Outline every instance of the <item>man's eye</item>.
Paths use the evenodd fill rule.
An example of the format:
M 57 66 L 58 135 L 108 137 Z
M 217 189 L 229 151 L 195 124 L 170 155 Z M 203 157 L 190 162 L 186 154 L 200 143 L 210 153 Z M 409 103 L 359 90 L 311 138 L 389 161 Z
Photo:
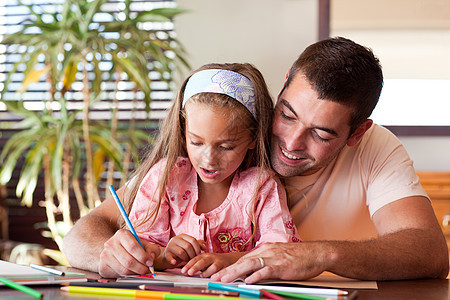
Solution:
M 280 110 L 280 113 L 283 118 L 288 120 L 292 120 L 295 119 L 285 114 L 283 110 Z
M 313 134 L 315 138 L 321 142 L 329 142 L 330 139 L 327 139 L 320 136 L 317 132 L 313 131 Z

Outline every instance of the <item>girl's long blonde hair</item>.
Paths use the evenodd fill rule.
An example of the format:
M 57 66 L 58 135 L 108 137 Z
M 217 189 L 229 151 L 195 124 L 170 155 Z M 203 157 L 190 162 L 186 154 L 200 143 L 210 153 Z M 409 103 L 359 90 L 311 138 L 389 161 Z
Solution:
M 155 140 L 154 147 L 146 153 L 141 164 L 132 175 L 130 183 L 126 188 L 124 194 L 124 202 L 127 213 L 129 213 L 138 192 L 139 187 L 145 176 L 154 165 L 162 159 L 166 159 L 165 168 L 159 180 L 159 191 L 157 205 L 140 224 L 142 224 L 151 219 L 155 220 L 168 183 L 169 174 L 179 156 L 187 157 L 185 133 L 185 116 L 182 104 L 185 86 L 190 77 L 197 72 L 207 69 L 221 69 L 236 72 L 250 79 L 254 86 L 255 92 L 256 121 L 245 107 L 236 100 L 226 95 L 211 93 L 201 93 L 191 97 L 189 101 L 193 101 L 210 104 L 216 107 L 230 107 L 230 120 L 239 120 L 248 126 L 256 143 L 255 149 L 250 149 L 240 167 L 243 170 L 255 166 L 259 167 L 258 183 L 255 187 L 253 197 L 251 218 L 253 226 L 252 236 L 247 243 L 254 238 L 257 225 L 255 215 L 256 203 L 261 183 L 261 174 L 270 170 L 269 142 L 271 134 L 273 107 L 273 102 L 262 74 L 251 64 L 232 63 L 228 64 L 208 64 L 201 67 L 189 75 L 182 84 L 176 98 L 165 119 L 160 126 L 160 130 Z

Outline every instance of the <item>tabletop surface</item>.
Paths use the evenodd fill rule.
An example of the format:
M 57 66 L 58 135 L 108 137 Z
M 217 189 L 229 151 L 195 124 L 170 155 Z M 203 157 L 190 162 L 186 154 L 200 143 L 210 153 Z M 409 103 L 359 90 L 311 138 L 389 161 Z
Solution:
M 358 290 L 356 294 L 351 290 L 347 289 L 350 293 L 352 299 L 364 300 L 369 299 L 421 299 L 446 300 L 450 299 L 450 286 L 448 279 L 424 279 L 422 280 L 390 281 L 378 281 L 378 290 Z M 91 297 L 86 295 L 77 295 L 65 293 L 60 291 L 60 286 L 56 285 L 50 286 L 33 286 L 33 288 L 43 293 L 44 299 L 53 300 L 62 299 L 71 300 L 84 299 L 82 300 L 99 299 L 119 299 L 121 298 L 108 296 L 109 297 L 95 296 Z M 32 299 L 32 297 L 21 292 L 5 287 L 0 287 L 0 299 Z M 84 271 L 72 268 L 64 268 L 69 271 L 85 273 L 90 278 L 97 279 L 101 278 L 98 274 Z M 349 297 L 340 297 L 337 299 L 350 300 Z

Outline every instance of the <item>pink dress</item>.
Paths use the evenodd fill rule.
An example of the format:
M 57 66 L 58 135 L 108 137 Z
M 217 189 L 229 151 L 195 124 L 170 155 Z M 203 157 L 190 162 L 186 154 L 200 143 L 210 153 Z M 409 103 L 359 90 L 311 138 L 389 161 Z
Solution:
M 148 172 L 140 186 L 130 213 L 130 219 L 140 237 L 161 246 L 166 246 L 171 238 L 182 233 L 190 235 L 199 240 L 205 240 L 209 252 L 220 253 L 248 251 L 266 242 L 296 242 L 300 240 L 287 206 L 285 191 L 280 182 L 265 174 L 261 177 L 262 188 L 259 194 L 255 211 L 257 223 L 256 233 L 253 242 L 245 243 L 251 236 L 253 227 L 251 221 L 252 197 L 257 181 L 259 169 L 254 167 L 241 172 L 236 172 L 232 181 L 228 195 L 222 204 L 213 210 L 199 215 L 195 213 L 196 203 L 198 199 L 197 174 L 187 158 L 180 157 L 173 168 L 154 224 L 150 227 L 152 219 L 142 224 L 142 220 L 146 219 L 157 201 L 159 192 L 158 185 L 159 177 L 163 171 L 166 160 L 161 160 Z

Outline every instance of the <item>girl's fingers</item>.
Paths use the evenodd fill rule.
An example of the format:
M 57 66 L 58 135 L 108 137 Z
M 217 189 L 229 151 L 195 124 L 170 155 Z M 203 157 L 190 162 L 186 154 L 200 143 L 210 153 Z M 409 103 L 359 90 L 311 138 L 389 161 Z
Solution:
M 187 235 L 182 235 L 181 238 L 179 245 L 183 248 L 188 256 L 188 259 L 191 259 L 200 254 L 201 254 L 201 247 L 199 243 L 194 237 Z
M 176 257 L 171 253 L 173 252 L 167 251 L 166 254 L 166 259 L 170 264 L 175 265 L 177 262 Z
M 197 256 L 189 261 L 182 269 L 182 273 L 189 276 L 199 275 L 204 268 L 208 267 L 211 263 L 207 258 L 203 256 Z
M 204 277 L 206 278 L 211 276 L 216 273 L 222 269 L 223 269 L 223 266 L 220 266 L 217 264 L 212 263 L 214 264 L 209 265 L 209 267 L 201 273 L 202 277 Z

